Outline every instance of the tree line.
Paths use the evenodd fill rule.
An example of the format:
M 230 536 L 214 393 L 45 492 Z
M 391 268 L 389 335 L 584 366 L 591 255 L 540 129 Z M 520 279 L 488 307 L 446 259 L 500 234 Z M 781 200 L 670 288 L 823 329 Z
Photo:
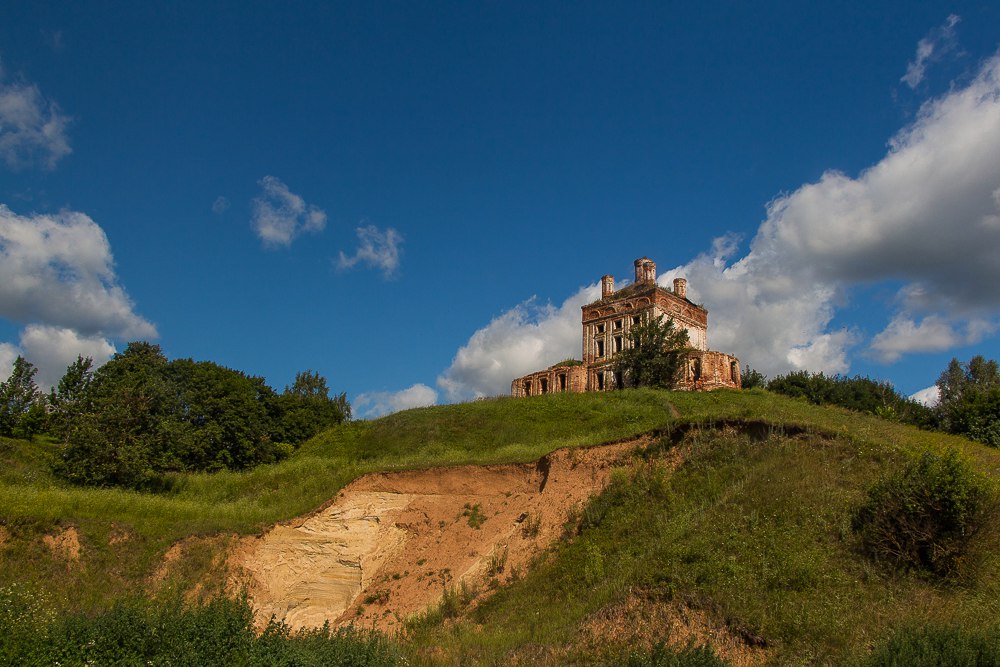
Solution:
M 926 406 L 900 394 L 891 383 L 860 376 L 853 377 L 796 371 L 768 380 L 765 375 L 747 366 L 742 373 L 742 389 L 759 387 L 777 393 L 806 400 L 814 404 L 831 404 L 932 430 L 940 430 L 959 435 L 993 446 L 1000 446 L 1000 368 L 997 361 L 975 356 L 966 364 L 954 358 L 936 382 L 940 400 L 934 408 Z M 669 389 L 675 387 L 683 368 L 683 360 L 690 349 L 686 330 L 676 325 L 672 318 L 645 317 L 629 330 L 627 346 L 615 356 L 614 370 L 622 387 L 650 386 Z
M 94 369 L 92 359 L 79 356 L 48 395 L 39 390 L 34 380 L 37 369 L 23 357 L 16 358 L 10 377 L 0 385 L 0 435 L 28 438 L 43 432 L 64 445 L 54 471 L 68 481 L 82 485 L 148 488 L 162 484 L 168 472 L 240 470 L 286 458 L 296 446 L 321 430 L 350 419 L 352 411 L 344 393 L 331 397 L 325 378 L 313 371 L 298 372 L 294 383 L 279 394 L 260 378 L 210 362 L 187 359 L 167 360 L 158 345 L 134 341 L 100 368 Z
M 911 424 L 926 429 L 945 431 L 993 446 L 1000 446 L 1000 365 L 978 354 L 965 364 L 953 358 L 936 382 L 940 397 L 936 406 L 928 407 L 899 394 L 890 383 L 859 376 L 849 377 L 797 371 L 768 380 L 763 374 L 748 367 L 743 372 L 743 389 L 758 387 L 777 393 L 802 398 L 814 404 L 832 404 Z

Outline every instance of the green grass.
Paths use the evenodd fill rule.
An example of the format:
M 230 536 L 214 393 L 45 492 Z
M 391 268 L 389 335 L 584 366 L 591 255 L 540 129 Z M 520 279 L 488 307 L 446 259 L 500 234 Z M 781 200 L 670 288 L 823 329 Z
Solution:
M 929 624 L 958 625 L 970 631 L 995 632 L 1000 604 L 1000 532 L 994 524 L 976 538 L 971 556 L 980 563 L 971 580 L 944 582 L 879 569 L 858 553 L 850 531 L 850 515 L 868 487 L 900 452 L 889 445 L 860 447 L 853 439 L 818 433 L 747 432 L 708 428 L 690 430 L 680 445 L 686 461 L 674 475 L 666 475 L 658 452 L 615 475 L 612 486 L 580 513 L 578 536 L 561 544 L 520 582 L 504 589 L 450 625 L 426 623 L 416 626 L 409 646 L 416 657 L 444 652 L 455 663 L 496 664 L 546 646 L 549 658 L 560 662 L 601 658 L 592 651 L 604 650 L 609 663 L 629 650 L 629 644 L 578 647 L 580 627 L 592 616 L 637 594 L 655 604 L 705 611 L 718 627 L 765 645 L 771 664 L 845 664 L 862 658 L 872 646 L 882 644 L 898 627 Z M 987 449 L 982 457 L 997 465 L 996 452 Z M 873 429 L 894 433 L 893 425 L 871 424 Z
M 414 631 L 408 651 L 413 661 L 504 663 L 509 656 L 557 655 L 568 660 L 589 659 L 574 648 L 581 622 L 636 593 L 665 605 L 687 605 L 706 612 L 719 626 L 766 642 L 774 664 L 836 664 L 860 658 L 904 624 L 964 625 L 988 632 L 1000 613 L 1000 540 L 995 523 L 975 539 L 978 579 L 944 585 L 913 575 L 894 575 L 872 565 L 852 547 L 849 516 L 871 483 L 914 452 L 956 449 L 994 483 L 1000 476 L 1000 452 L 962 439 L 833 408 L 823 408 L 763 391 L 695 393 L 631 390 L 603 394 L 555 394 L 524 399 L 494 399 L 406 411 L 377 420 L 341 424 L 306 443 L 286 461 L 249 471 L 176 476 L 169 490 L 158 494 L 66 486 L 48 471 L 60 448 L 53 443 L 0 440 L 0 520 L 5 541 L 0 548 L 0 587 L 16 582 L 32 589 L 61 611 L 96 610 L 127 591 L 155 590 L 150 578 L 173 542 L 191 536 L 251 534 L 320 506 L 351 480 L 365 473 L 448 465 L 529 462 L 557 448 L 593 445 L 654 431 L 663 434 L 666 448 L 683 434 L 685 463 L 672 477 L 662 473 L 657 452 L 616 474 L 611 488 L 578 515 L 578 535 L 561 543 L 514 586 L 504 588 L 476 609 L 429 616 Z M 162 587 L 181 590 L 223 579 L 214 558 L 223 541 L 192 543 Z M 68 564 L 43 544 L 41 537 L 69 525 L 79 530 L 82 561 Z M 609 643 L 608 661 L 627 655 Z M 111 545 L 112 535 L 129 536 Z

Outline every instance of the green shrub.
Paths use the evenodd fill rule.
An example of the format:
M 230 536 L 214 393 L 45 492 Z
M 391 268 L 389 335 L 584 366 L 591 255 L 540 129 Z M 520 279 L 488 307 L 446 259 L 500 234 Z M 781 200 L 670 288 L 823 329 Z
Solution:
M 648 652 L 636 652 L 630 655 L 626 664 L 630 667 L 725 667 L 730 663 L 718 657 L 710 646 L 705 645 L 696 647 L 692 644 L 680 651 L 675 651 L 661 642 Z
M 925 453 L 879 481 L 869 489 L 867 499 L 854 514 L 851 526 L 859 539 L 862 550 L 877 561 L 887 561 L 899 566 L 926 571 L 939 576 L 949 576 L 960 570 L 967 544 L 983 523 L 990 494 L 988 484 L 971 469 L 954 449 L 943 455 Z
M 463 507 L 462 516 L 467 517 L 468 526 L 478 530 L 486 522 L 486 517 L 482 513 L 480 504 L 472 504 L 466 503 Z
M 931 626 L 920 628 L 906 628 L 898 632 L 861 664 L 866 667 L 983 667 L 1000 665 L 1000 629 L 988 634 L 971 633 L 958 627 L 938 627 Z
M 11 587 L 0 590 L 0 664 L 47 665 L 291 665 L 391 665 L 399 662 L 397 650 L 383 634 L 350 629 L 332 630 L 328 626 L 318 629 L 293 632 L 283 623 L 272 620 L 259 637 L 254 630 L 252 609 L 245 598 L 216 598 L 203 604 L 186 605 L 180 599 L 155 601 L 139 598 L 121 600 L 110 608 L 94 615 L 76 614 L 56 619 L 42 601 L 27 590 Z

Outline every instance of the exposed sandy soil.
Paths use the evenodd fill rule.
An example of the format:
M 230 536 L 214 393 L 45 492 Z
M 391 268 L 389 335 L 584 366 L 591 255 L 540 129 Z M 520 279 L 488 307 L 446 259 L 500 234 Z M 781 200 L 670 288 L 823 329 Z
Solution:
M 276 526 L 261 537 L 244 539 L 230 557 L 231 571 L 245 584 L 258 613 L 258 624 L 266 623 L 272 614 L 294 628 L 317 627 L 328 621 L 335 626 L 351 623 L 388 630 L 398 629 L 404 619 L 440 602 L 446 588 L 505 581 L 515 569 L 523 572 L 534 555 L 560 536 L 568 511 L 608 485 L 611 470 L 647 440 L 639 439 L 591 448 L 559 450 L 529 465 L 466 466 L 369 475 L 354 481 L 315 514 Z
M 110 545 L 115 545 L 127 542 L 133 537 L 132 531 L 120 525 L 114 525 L 108 539 Z
M 184 540 L 173 544 L 165 553 L 159 565 L 152 575 L 151 582 L 154 586 L 161 584 L 166 579 L 181 557 L 184 549 Z
M 230 544 L 238 538 L 228 533 L 202 536 L 193 535 L 174 543 L 164 554 L 158 566 L 149 578 L 148 583 L 150 591 L 156 592 L 176 578 L 184 579 L 191 574 L 184 571 L 193 566 L 194 570 L 202 572 L 199 580 L 185 592 L 185 599 L 190 603 L 208 598 L 224 589 L 226 585 L 226 565 Z M 209 566 L 205 568 L 202 560 L 207 552 L 211 558 Z
M 49 547 L 53 554 L 69 561 L 79 561 L 81 548 L 77 529 L 74 527 L 69 527 L 59 533 L 52 535 L 46 535 L 42 538 L 44 543 Z

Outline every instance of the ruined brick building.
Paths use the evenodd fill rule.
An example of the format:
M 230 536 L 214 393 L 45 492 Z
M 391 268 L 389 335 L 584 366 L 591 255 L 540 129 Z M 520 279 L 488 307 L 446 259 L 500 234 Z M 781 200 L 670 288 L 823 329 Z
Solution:
M 511 383 L 512 396 L 524 396 L 566 391 L 575 392 L 610 390 L 622 385 L 622 380 L 614 369 L 616 354 L 629 345 L 629 328 L 647 316 L 672 318 L 676 326 L 687 329 L 690 349 L 685 352 L 682 372 L 674 389 L 682 390 L 710 390 L 724 387 L 739 388 L 741 384 L 739 359 L 731 355 L 707 349 L 707 310 L 686 297 L 687 280 L 680 278 L 674 279 L 672 291 L 657 285 L 655 262 L 644 257 L 635 261 L 635 282 L 615 292 L 613 276 L 602 276 L 602 299 L 582 306 L 582 361 L 570 360 L 516 379 Z

